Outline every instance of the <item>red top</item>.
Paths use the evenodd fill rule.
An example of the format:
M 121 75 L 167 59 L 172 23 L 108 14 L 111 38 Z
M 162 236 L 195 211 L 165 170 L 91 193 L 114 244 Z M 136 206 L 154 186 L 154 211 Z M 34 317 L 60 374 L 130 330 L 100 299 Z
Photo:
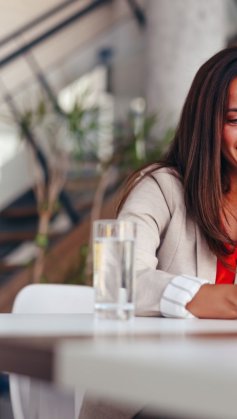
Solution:
M 233 268 L 233 271 L 229 270 L 226 266 L 224 266 L 222 262 L 218 259 L 217 260 L 216 282 L 216 284 L 233 284 L 235 280 L 235 274 L 237 263 L 237 246 L 233 254 L 229 255 L 227 255 L 223 258 L 225 262 Z

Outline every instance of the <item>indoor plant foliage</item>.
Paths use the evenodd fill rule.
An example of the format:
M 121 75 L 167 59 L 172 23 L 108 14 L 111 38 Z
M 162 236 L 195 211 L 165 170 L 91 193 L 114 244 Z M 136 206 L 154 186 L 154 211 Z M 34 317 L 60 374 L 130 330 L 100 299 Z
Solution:
M 68 146 L 67 142 L 69 138 L 64 118 L 60 117 L 52 108 L 51 104 L 42 96 L 34 109 L 26 109 L 22 116 L 20 126 L 20 131 L 21 137 L 25 138 L 28 131 L 31 133 L 34 144 L 27 142 L 32 158 L 32 171 L 34 178 L 34 184 L 38 215 L 39 219 L 38 224 L 38 229 L 35 241 L 38 250 L 34 265 L 33 278 L 33 282 L 37 283 L 43 279 L 44 273 L 44 263 L 49 241 L 49 223 L 59 204 L 58 199 L 59 194 L 62 189 L 65 182 L 69 163 Z M 45 159 L 45 168 L 39 158 L 40 156 Z
M 33 282 L 37 283 L 46 278 L 44 271 L 45 258 L 49 243 L 49 224 L 52 217 L 59 207 L 59 202 L 58 197 L 65 183 L 69 169 L 73 160 L 81 161 L 96 160 L 96 146 L 93 134 L 94 134 L 98 127 L 97 118 L 98 107 L 93 106 L 89 109 L 84 106 L 84 102 L 77 100 L 70 111 L 66 112 L 59 109 L 56 110 L 43 94 L 34 107 L 26 108 L 22 113 L 19 123 L 20 137 L 29 140 L 27 133 L 30 133 L 31 141 L 27 141 L 32 159 L 32 168 L 35 184 L 35 194 L 37 202 L 37 207 L 39 219 L 38 230 L 35 241 L 38 249 L 34 267 Z M 42 165 L 42 155 L 44 160 Z
M 59 107 L 55 108 L 45 95 L 41 94 L 33 104 L 29 103 L 21 113 L 18 125 L 20 136 L 26 140 L 32 157 L 32 171 L 35 181 L 35 193 L 39 218 L 38 230 L 35 240 L 37 247 L 37 255 L 34 265 L 33 282 L 39 282 L 46 279 L 50 281 L 44 271 L 45 258 L 49 243 L 49 230 L 50 220 L 59 207 L 59 195 L 67 179 L 68 174 L 72 167 L 82 168 L 85 164 L 90 163 L 94 168 L 93 172 L 97 179 L 97 184 L 91 207 L 90 216 L 91 226 L 94 219 L 101 218 L 101 210 L 108 187 L 118 186 L 128 173 L 144 164 L 161 156 L 167 145 L 172 134 L 172 130 L 168 130 L 162 139 L 154 140 L 153 129 L 158 121 L 156 114 L 144 111 L 137 124 L 137 116 L 130 112 L 125 121 L 118 123 L 101 123 L 100 115 L 103 110 L 102 106 L 87 103 L 88 91 L 76 99 L 70 109 L 64 110 Z M 73 282 L 91 282 L 92 272 L 91 239 L 88 238 L 88 245 L 83 245 L 83 255 L 80 254 L 80 264 L 77 272 L 73 272 Z M 100 138 L 104 136 L 110 136 L 112 152 L 100 154 Z M 46 172 L 38 153 L 44 155 L 47 166 Z M 31 141 L 29 141 L 28 132 L 30 132 Z M 69 283 L 71 278 L 65 278 Z

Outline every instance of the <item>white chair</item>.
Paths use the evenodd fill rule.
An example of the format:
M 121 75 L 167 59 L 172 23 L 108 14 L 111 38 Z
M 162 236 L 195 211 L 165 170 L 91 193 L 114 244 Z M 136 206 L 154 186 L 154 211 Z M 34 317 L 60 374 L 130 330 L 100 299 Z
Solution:
M 83 397 L 83 395 L 67 393 L 44 383 L 26 377 L 14 375 L 10 375 L 10 394 L 12 405 L 14 419 L 69 419 L 78 418 Z M 93 313 L 94 307 L 94 291 L 92 287 L 71 285 L 51 284 L 37 284 L 27 286 L 18 293 L 13 306 L 13 314 L 44 314 L 49 313 L 53 314 L 66 313 L 78 313 L 89 314 Z

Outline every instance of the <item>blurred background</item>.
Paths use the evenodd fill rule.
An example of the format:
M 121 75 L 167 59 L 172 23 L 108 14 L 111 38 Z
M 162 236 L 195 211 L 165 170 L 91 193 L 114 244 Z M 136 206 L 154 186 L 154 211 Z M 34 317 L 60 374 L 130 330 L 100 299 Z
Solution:
M 38 2 L 31 0 L 10 0 L 1 2 L 0 29 L 0 312 L 10 312 L 16 292 L 30 282 L 56 282 L 92 284 L 92 265 L 90 247 L 90 225 L 94 218 L 113 217 L 123 181 L 130 172 L 147 162 L 159 159 L 172 137 L 186 95 L 195 72 L 206 59 L 223 47 L 235 44 L 237 37 L 237 2 L 233 0 L 120 0 L 50 0 Z
M 59 282 L 92 284 L 92 265 L 90 247 L 90 225 L 94 218 L 113 217 L 123 182 L 127 174 L 147 162 L 159 159 L 172 137 L 187 92 L 196 71 L 205 60 L 223 47 L 235 44 L 237 37 L 237 2 L 233 0 L 120 0 L 50 0 L 38 2 L 31 0 L 10 0 L 1 2 L 0 31 L 0 312 L 9 312 L 16 293 L 29 282 Z
M 172 138 L 184 100 L 196 71 L 203 62 L 220 49 L 237 43 L 237 1 L 231 0 L 69 0 L 2 0 L 0 18 L 0 312 L 10 312 L 16 293 L 26 284 L 41 282 L 92 284 L 92 270 L 90 235 L 91 221 L 96 218 L 113 217 L 123 182 L 128 174 L 145 163 L 159 159 Z M 2 376 L 0 395 L 7 391 L 7 384 Z M 4 417 L 2 413 L 4 408 L 0 403 L 0 417 Z

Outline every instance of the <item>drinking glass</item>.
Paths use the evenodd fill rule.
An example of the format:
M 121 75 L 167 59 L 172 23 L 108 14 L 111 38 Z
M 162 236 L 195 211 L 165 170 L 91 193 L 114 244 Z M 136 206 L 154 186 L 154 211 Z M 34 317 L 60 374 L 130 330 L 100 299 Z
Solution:
M 93 277 L 95 293 L 95 315 L 100 318 L 128 319 L 134 316 L 134 300 L 133 296 L 134 280 L 134 248 L 136 232 L 136 224 L 130 221 L 114 220 L 96 220 L 93 225 Z

